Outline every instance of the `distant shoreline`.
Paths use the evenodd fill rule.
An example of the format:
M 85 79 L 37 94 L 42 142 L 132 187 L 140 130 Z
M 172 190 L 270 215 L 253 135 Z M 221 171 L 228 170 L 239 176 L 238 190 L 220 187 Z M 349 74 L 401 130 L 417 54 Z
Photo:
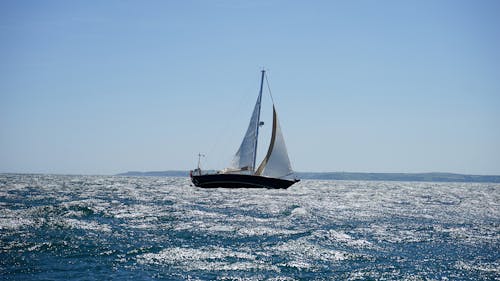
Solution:
M 472 175 L 449 173 L 429 172 L 431 173 L 369 173 L 347 172 L 295 172 L 296 178 L 305 179 L 328 180 L 351 180 L 374 181 L 410 181 L 433 182 L 455 182 L 478 183 L 500 183 L 500 175 Z M 142 177 L 152 176 L 163 177 L 167 176 L 176 177 L 189 177 L 189 171 L 182 171 L 176 170 L 174 171 L 147 171 L 145 172 L 133 171 L 117 174 L 119 176 Z

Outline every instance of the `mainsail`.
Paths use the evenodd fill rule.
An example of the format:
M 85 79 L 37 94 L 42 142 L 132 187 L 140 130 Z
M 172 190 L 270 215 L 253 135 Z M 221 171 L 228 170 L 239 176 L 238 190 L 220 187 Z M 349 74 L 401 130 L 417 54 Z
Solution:
M 253 171 L 255 167 L 256 149 L 257 145 L 259 121 L 260 117 L 262 90 L 261 90 L 257 99 L 250 122 L 244 138 L 241 144 L 232 161 L 231 168 L 238 170 L 246 170 Z
M 273 126 L 272 135 L 269 148 L 267 153 L 265 157 L 254 174 L 260 175 L 277 178 L 281 178 L 289 175 L 293 173 L 283 136 L 279 123 L 276 111 L 273 104 Z

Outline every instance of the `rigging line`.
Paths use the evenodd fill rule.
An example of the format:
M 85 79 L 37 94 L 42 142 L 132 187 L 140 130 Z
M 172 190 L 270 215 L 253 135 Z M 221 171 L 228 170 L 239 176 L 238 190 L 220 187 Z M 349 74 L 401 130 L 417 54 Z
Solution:
M 270 98 L 271 96 L 271 100 L 274 106 L 274 103 L 275 105 L 274 101 L 270 87 L 270 85 L 268 81 L 267 74 L 267 73 L 266 71 L 265 76 L 266 84 L 269 92 Z

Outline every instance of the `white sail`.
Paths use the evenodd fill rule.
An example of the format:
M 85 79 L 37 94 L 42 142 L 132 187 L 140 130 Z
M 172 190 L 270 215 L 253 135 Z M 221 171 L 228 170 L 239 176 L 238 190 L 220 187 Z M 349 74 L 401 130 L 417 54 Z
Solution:
M 283 134 L 282 134 L 277 115 L 277 114 L 275 109 L 273 105 L 273 128 L 271 140 L 269 148 L 266 156 L 260 165 L 255 174 L 260 175 L 276 178 L 281 178 L 289 175 L 293 173 L 291 165 L 284 140 Z
M 259 121 L 260 115 L 261 101 L 262 93 L 260 93 L 256 102 L 250 122 L 244 138 L 240 146 L 233 159 L 231 164 L 231 168 L 237 170 L 244 170 L 253 171 L 255 164 L 256 151 L 258 132 Z

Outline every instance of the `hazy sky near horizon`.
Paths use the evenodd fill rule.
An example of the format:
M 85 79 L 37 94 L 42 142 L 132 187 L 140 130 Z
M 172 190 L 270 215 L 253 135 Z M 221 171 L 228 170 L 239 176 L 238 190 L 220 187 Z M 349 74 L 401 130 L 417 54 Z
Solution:
M 202 164 L 207 168 L 223 168 L 235 153 L 245 132 L 258 91 L 261 67 L 266 68 L 293 167 L 298 171 L 421 172 L 437 171 L 476 174 L 500 174 L 500 1 L 411 0 L 402 1 L 187 1 L 0 1 L 0 172 L 94 174 L 110 174 L 133 170 L 147 171 L 195 168 L 198 151 L 207 154 Z

